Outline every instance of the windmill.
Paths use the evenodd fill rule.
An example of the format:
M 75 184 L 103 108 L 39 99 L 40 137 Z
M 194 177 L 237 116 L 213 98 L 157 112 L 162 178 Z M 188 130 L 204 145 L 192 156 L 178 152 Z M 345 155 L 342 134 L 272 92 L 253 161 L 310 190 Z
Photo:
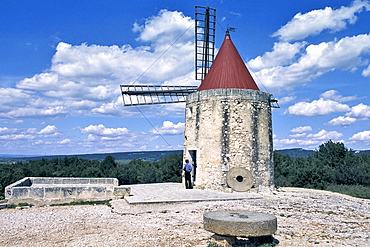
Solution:
M 249 191 L 254 188 L 258 191 L 268 188 L 272 189 L 274 185 L 272 130 L 271 108 L 278 108 L 277 100 L 268 93 L 260 91 L 239 53 L 230 38 L 229 28 L 226 32 L 225 38 L 216 57 L 214 57 L 215 39 L 216 10 L 208 7 L 195 6 L 195 78 L 202 81 L 199 87 L 189 86 L 164 86 L 120 85 L 125 105 L 144 105 L 168 103 L 186 102 L 185 117 L 184 146 L 184 159 L 189 159 L 194 168 L 192 172 L 195 188 L 225 191 Z

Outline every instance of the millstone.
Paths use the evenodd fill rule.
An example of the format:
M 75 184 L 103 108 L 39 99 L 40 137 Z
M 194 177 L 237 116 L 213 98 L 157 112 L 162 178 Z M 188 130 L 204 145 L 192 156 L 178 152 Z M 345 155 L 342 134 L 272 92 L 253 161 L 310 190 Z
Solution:
M 272 215 L 263 213 L 248 211 L 215 211 L 204 214 L 203 218 L 204 222 L 204 228 L 208 231 L 212 232 L 216 234 L 225 236 L 244 237 L 257 237 L 268 236 L 272 235 L 276 232 L 277 228 L 277 218 Z
M 234 167 L 229 170 L 226 176 L 226 180 L 229 187 L 230 187 L 234 190 L 239 192 L 243 192 L 247 191 L 252 187 L 254 180 L 252 175 L 251 172 L 244 168 L 240 167 Z

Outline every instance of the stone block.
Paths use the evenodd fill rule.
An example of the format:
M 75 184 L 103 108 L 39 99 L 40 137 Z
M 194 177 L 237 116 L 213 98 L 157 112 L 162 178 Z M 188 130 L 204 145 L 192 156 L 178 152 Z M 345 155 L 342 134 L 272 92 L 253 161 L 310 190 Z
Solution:
M 54 184 L 69 184 L 67 185 L 74 184 L 82 184 L 85 179 L 77 178 L 59 178 L 54 180 Z
M 80 192 L 81 188 L 79 188 L 71 186 L 67 186 L 62 188 L 61 189 L 61 196 L 64 198 L 76 198 L 79 193 L 79 190 Z
M 131 191 L 131 188 L 127 187 L 119 186 L 115 186 L 113 191 L 113 195 L 115 196 L 122 197 L 129 196 Z
M 91 197 L 94 198 L 107 198 L 106 191 L 107 190 L 106 187 L 100 186 L 96 186 L 92 187 L 91 193 Z
M 257 237 L 268 236 L 272 235 L 276 232 L 277 228 L 277 218 L 273 215 L 256 212 L 246 211 L 240 210 L 242 211 L 217 211 L 211 212 L 204 214 L 204 228 L 208 231 L 212 232 L 216 234 L 225 236 L 246 237 Z
M 30 178 L 30 179 L 33 185 L 34 184 L 54 184 L 54 178 L 50 178 L 38 177 L 33 177 L 35 178 Z
M 44 194 L 45 198 L 60 198 L 62 197 L 61 188 L 62 187 L 46 187 L 44 188 L 45 190 Z
M 83 200 L 83 199 L 87 199 L 92 198 L 92 192 L 93 188 L 90 186 L 83 186 L 81 187 L 80 187 L 75 190 L 75 195 L 74 193 L 75 198 Z
M 40 187 L 36 187 L 34 188 L 30 188 L 29 193 L 29 197 L 32 198 L 42 198 L 46 195 L 45 194 L 44 188 Z
M 11 197 L 12 199 L 16 199 L 29 198 L 29 187 L 13 187 L 12 190 Z

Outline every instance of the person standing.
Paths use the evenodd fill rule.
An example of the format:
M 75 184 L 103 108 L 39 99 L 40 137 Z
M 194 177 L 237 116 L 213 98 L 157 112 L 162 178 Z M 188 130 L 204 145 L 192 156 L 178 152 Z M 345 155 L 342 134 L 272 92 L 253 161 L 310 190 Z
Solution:
M 185 160 L 185 164 L 183 168 L 183 169 L 185 173 L 185 185 L 186 189 L 192 189 L 193 187 L 192 188 L 191 177 L 191 172 L 193 168 L 191 164 L 190 164 L 188 159 Z

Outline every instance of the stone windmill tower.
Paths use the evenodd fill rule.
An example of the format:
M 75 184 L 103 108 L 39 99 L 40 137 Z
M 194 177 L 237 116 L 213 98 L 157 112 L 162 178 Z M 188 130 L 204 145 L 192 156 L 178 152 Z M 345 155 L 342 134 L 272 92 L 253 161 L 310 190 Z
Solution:
M 164 86 L 142 85 L 121 85 L 121 90 L 125 106 L 186 102 L 184 142 L 184 159 L 189 159 L 193 166 L 193 179 L 195 188 L 225 191 L 248 191 L 253 187 L 258 189 L 269 188 L 274 185 L 272 131 L 271 108 L 277 106 L 277 101 L 268 93 L 260 91 L 231 40 L 228 30 L 222 45 L 215 59 L 214 58 L 216 10 L 208 7 L 201 7 L 197 6 L 195 16 L 195 47 L 195 76 L 197 80 L 202 80 L 200 86 Z
M 184 157 L 190 160 L 195 168 L 193 177 L 195 181 L 195 188 L 225 191 L 248 191 L 252 186 L 259 189 L 274 186 L 274 179 L 272 129 L 271 110 L 272 104 L 276 103 L 271 94 L 260 91 L 240 56 L 231 39 L 228 30 L 222 45 L 210 69 L 196 92 L 189 94 L 186 103 L 184 143 Z

